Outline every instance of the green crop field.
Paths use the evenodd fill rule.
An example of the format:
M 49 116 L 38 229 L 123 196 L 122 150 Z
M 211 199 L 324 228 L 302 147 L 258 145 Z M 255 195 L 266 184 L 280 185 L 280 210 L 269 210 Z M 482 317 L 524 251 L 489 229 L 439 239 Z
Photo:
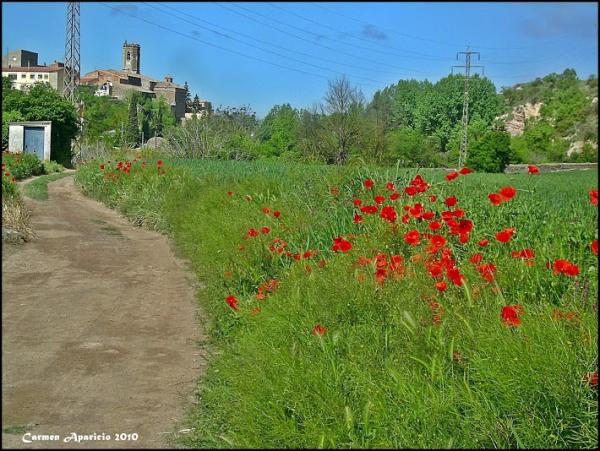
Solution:
M 282 163 L 142 160 L 89 163 L 80 169 L 75 178 L 86 193 L 120 209 L 136 223 L 168 232 L 205 287 L 197 293 L 208 335 L 209 365 L 198 386 L 198 403 L 189 409 L 182 444 L 195 447 L 442 448 L 592 448 L 598 441 L 597 366 L 597 299 L 598 261 L 592 244 L 597 236 L 597 174 L 592 171 L 516 175 L 467 173 L 448 181 L 445 171 L 390 168 L 313 166 Z

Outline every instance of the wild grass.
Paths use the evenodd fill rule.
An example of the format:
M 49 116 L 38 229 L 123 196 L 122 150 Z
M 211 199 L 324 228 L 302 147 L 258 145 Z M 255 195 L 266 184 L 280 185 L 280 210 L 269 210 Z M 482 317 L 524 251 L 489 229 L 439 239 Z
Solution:
M 35 200 L 42 201 L 48 200 L 48 183 L 55 181 L 73 174 L 67 173 L 61 172 L 63 173 L 58 173 L 42 176 L 28 183 L 24 187 L 24 191 L 25 195 Z
M 388 195 L 384 183 L 393 181 L 401 192 L 418 170 L 202 161 L 166 162 L 162 176 L 152 160 L 143 171 L 138 160 L 127 175 L 93 162 L 81 168 L 76 177 L 86 192 L 120 209 L 136 222 L 169 232 L 204 284 L 198 298 L 211 320 L 206 324 L 211 340 L 210 366 L 198 385 L 198 404 L 189 410 L 186 425 L 194 430 L 181 441 L 191 447 L 313 448 L 591 448 L 598 442 L 597 391 L 586 380 L 587 373 L 597 371 L 597 258 L 589 248 L 597 235 L 597 207 L 590 205 L 588 191 L 597 188 L 597 175 L 591 171 L 545 174 L 468 174 L 448 183 L 443 172 L 427 170 L 418 171 L 432 186 L 426 193 L 396 200 L 397 228 L 375 215 L 364 215 L 363 224 L 353 224 L 355 197 L 371 204 L 374 194 Z M 423 224 L 400 222 L 404 205 L 419 202 L 438 212 L 449 209 L 440 202 L 452 194 L 475 228 L 464 246 L 442 229 L 467 283 L 438 292 L 416 254 L 425 254 L 423 246 L 412 248 L 401 239 L 406 231 L 416 228 L 423 231 Z M 397 280 L 389 277 L 383 285 L 376 282 L 374 264 L 358 266 L 358 257 L 372 257 L 378 252 L 404 256 L 406 274 Z M 498 268 L 494 284 L 483 280 L 468 259 L 477 251 Z M 315 250 L 318 256 L 299 260 L 268 250 L 274 237 L 285 239 L 292 254 Z M 519 304 L 524 310 L 520 327 L 507 327 L 499 317 L 503 306 Z M 560 258 L 568 259 L 581 269 L 576 278 L 555 273 L 545 265 Z M 509 185 L 519 189 L 515 198 L 494 208 L 486 195 Z M 350 235 L 353 248 L 346 254 L 330 250 L 334 237 Z M 534 248 L 536 255 L 532 267 L 512 257 L 510 251 Z M 280 286 L 260 301 L 256 296 L 259 286 L 275 278 Z M 495 241 L 495 233 L 510 226 L 518 231 L 508 244 Z M 238 298 L 237 312 L 226 304 L 226 296 Z M 376 182 L 373 190 L 364 190 L 362 183 L 368 177 Z M 317 323 L 328 329 L 324 336 L 311 333 Z M 249 227 L 259 230 L 258 237 L 246 237 Z M 483 237 L 491 241 L 484 249 L 476 244 Z M 569 319 L 560 319 L 556 311 L 573 313 Z M 431 321 L 442 307 L 440 322 Z M 430 193 L 439 196 L 435 203 L 428 200 Z M 259 233 L 265 225 L 271 233 Z

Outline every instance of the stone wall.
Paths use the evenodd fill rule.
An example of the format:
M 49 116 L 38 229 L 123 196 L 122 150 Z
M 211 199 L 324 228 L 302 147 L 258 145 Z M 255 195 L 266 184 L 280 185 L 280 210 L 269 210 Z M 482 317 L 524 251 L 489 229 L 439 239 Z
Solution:
M 540 164 L 536 165 L 539 169 L 541 173 L 544 172 L 554 172 L 574 170 L 598 170 L 598 163 L 548 163 L 546 164 Z M 504 173 L 528 173 L 528 164 L 509 164 L 505 169 Z

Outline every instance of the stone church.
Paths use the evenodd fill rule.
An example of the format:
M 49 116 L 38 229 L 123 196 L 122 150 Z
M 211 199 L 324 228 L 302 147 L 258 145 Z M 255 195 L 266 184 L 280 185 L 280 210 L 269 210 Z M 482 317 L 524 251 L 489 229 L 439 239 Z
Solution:
M 185 118 L 186 109 L 184 88 L 174 83 L 172 77 L 168 75 L 161 81 L 140 73 L 140 63 L 141 49 L 139 44 L 124 42 L 122 50 L 122 69 L 99 69 L 88 73 L 81 77 L 80 81 L 82 85 L 94 85 L 98 87 L 95 95 L 102 96 L 107 96 L 123 100 L 129 90 L 135 90 L 151 98 L 164 98 L 171 107 L 178 122 Z

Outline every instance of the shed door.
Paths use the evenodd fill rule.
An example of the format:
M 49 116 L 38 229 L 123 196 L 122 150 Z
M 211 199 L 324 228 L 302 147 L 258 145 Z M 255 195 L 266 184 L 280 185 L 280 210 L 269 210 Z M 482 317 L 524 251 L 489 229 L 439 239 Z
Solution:
M 44 159 L 44 127 L 24 127 L 24 153 L 35 153 L 42 162 Z

